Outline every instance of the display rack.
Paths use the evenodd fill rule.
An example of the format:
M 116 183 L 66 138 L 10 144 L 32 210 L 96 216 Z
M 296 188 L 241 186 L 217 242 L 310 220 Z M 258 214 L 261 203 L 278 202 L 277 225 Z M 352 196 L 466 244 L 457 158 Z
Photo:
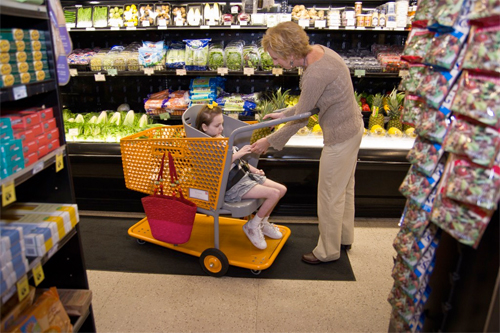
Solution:
M 1 180 L 2 192 L 14 185 L 15 194 L 18 202 L 65 203 L 75 203 L 75 199 L 69 160 L 66 151 L 64 132 L 60 130 L 59 139 L 61 145 L 58 149 L 46 155 L 35 163 L 8 177 Z M 89 289 L 78 224 L 47 253 L 43 257 L 30 258 L 30 264 L 28 273 L 20 279 L 28 278 L 30 284 L 34 285 L 32 270 L 35 266 L 42 265 L 45 278 L 36 288 L 44 288 L 54 287 L 68 289 Z M 11 86 L 0 89 L 0 99 L 3 110 L 15 110 L 43 106 L 53 109 L 58 128 L 64 128 L 62 119 L 57 78 L 39 82 Z M 0 19 L 2 28 L 37 29 L 44 33 L 47 41 L 51 41 L 51 28 L 46 6 L 29 4 L 6 0 L 0 4 Z M 75 331 L 90 332 L 96 332 L 92 308 L 91 304 L 83 315 L 78 317 L 70 317 Z M 55 62 L 53 57 L 54 49 L 53 43 L 48 43 L 49 64 L 51 77 L 56 78 Z M 2 304 L 16 291 L 16 285 L 9 289 L 1 292 Z M 8 201 L 3 208 L 8 208 Z

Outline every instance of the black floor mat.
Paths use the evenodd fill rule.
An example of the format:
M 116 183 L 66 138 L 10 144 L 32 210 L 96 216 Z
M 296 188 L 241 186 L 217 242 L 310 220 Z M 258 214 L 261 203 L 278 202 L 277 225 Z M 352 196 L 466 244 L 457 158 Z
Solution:
M 188 275 L 206 275 L 199 264 L 199 258 L 150 243 L 142 245 L 138 244 L 135 238 L 129 236 L 127 232 L 130 227 L 139 221 L 135 219 L 81 216 L 80 221 L 80 229 L 87 269 L 125 272 Z M 341 257 L 338 261 L 317 265 L 310 265 L 301 261 L 301 256 L 314 248 L 318 238 L 318 228 L 316 224 L 283 224 L 291 229 L 291 235 L 274 262 L 268 269 L 261 271 L 257 278 L 284 279 L 347 281 L 356 281 L 346 252 L 342 250 Z M 237 277 L 256 277 L 250 270 L 238 267 L 230 266 L 226 276 Z

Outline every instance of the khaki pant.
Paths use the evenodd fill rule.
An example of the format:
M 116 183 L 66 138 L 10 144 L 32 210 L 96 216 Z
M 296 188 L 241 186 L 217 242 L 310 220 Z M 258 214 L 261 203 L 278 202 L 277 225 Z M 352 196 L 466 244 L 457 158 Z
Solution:
M 358 153 L 363 133 L 363 128 L 359 133 L 352 138 L 342 143 L 323 147 L 320 159 L 318 186 L 318 206 L 317 211 L 319 222 L 319 230 L 320 234 L 317 246 L 313 251 L 314 256 L 322 261 L 330 261 L 340 259 L 340 254 L 341 244 L 349 245 L 353 243 L 354 237 L 354 175 L 356 167 Z

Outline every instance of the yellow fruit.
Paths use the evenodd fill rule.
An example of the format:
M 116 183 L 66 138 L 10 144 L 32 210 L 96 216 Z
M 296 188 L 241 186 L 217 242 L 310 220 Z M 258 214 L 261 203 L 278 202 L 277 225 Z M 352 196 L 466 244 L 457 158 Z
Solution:
M 372 135 L 377 136 L 385 136 L 386 134 L 386 132 L 384 128 L 378 125 L 375 125 L 371 128 L 370 132 Z
M 277 125 L 275 129 L 275 131 L 279 130 L 280 129 L 284 126 L 285 126 L 286 123 L 282 123 L 278 125 Z
M 312 129 L 312 133 L 316 135 L 323 135 L 322 129 L 321 128 L 319 124 L 316 124 Z
M 310 131 L 308 127 L 306 126 L 304 126 L 304 127 L 298 130 L 297 135 L 304 136 L 308 135 L 309 133 L 310 135 Z
M 368 131 L 365 127 L 364 130 L 363 136 L 367 135 Z
M 388 134 L 391 136 L 397 137 L 401 137 L 403 136 L 403 132 L 397 128 L 393 127 L 392 127 L 388 130 Z
M 415 128 L 411 127 L 405 130 L 405 134 L 409 137 L 416 137 L 415 130 Z

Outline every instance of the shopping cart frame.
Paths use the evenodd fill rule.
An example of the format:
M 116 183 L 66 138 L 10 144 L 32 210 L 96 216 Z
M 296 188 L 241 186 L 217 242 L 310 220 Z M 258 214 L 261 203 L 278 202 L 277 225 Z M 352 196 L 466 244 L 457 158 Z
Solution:
M 307 119 L 313 114 L 317 113 L 319 109 L 314 109 L 309 112 L 285 118 L 267 121 L 251 125 L 224 115 L 224 135 L 229 133 L 229 137 L 224 139 L 212 138 L 194 128 L 192 123 L 202 106 L 194 106 L 186 110 L 183 116 L 183 126 L 164 126 L 181 134 L 181 137 L 172 138 L 173 142 L 187 142 L 191 140 L 218 144 L 221 140 L 225 142 L 225 154 L 223 161 L 222 173 L 218 177 L 218 188 L 214 205 L 206 207 L 191 196 L 191 189 L 182 188 L 184 195 L 199 204 L 191 238 L 186 244 L 171 244 L 159 241 L 153 238 L 146 217 L 129 229 L 129 235 L 136 238 L 140 243 L 149 242 L 199 257 L 202 268 L 209 276 L 223 276 L 227 271 L 229 265 L 251 269 L 253 274 L 258 274 L 272 264 L 291 233 L 289 228 L 282 226 L 277 226 L 283 234 L 283 238 L 279 240 L 267 239 L 268 246 L 265 251 L 256 249 L 245 236 L 241 228 L 245 221 L 238 218 L 249 216 L 259 208 L 264 200 L 243 200 L 237 203 L 224 203 L 225 187 L 220 184 L 226 184 L 232 162 L 232 146 L 240 147 L 249 143 L 251 134 L 254 130 L 266 127 L 272 127 L 285 122 Z M 122 158 L 126 183 L 127 188 L 150 194 L 152 193 L 152 186 L 147 190 L 131 186 L 128 176 L 127 146 L 145 140 L 152 141 L 156 140 L 150 136 L 151 132 L 155 133 L 154 129 L 150 129 L 121 139 Z M 256 167 L 258 163 L 258 156 L 251 154 L 248 159 L 249 163 Z M 209 240 L 209 236 L 213 231 L 213 243 Z M 154 172 L 150 173 L 149 179 L 154 177 Z M 221 215 L 229 215 L 232 217 L 221 217 Z M 224 239 L 221 245 L 221 233 Z M 280 113 L 284 109 L 275 111 Z M 144 155 L 150 153 L 145 150 Z M 161 126 L 157 131 L 161 131 Z

